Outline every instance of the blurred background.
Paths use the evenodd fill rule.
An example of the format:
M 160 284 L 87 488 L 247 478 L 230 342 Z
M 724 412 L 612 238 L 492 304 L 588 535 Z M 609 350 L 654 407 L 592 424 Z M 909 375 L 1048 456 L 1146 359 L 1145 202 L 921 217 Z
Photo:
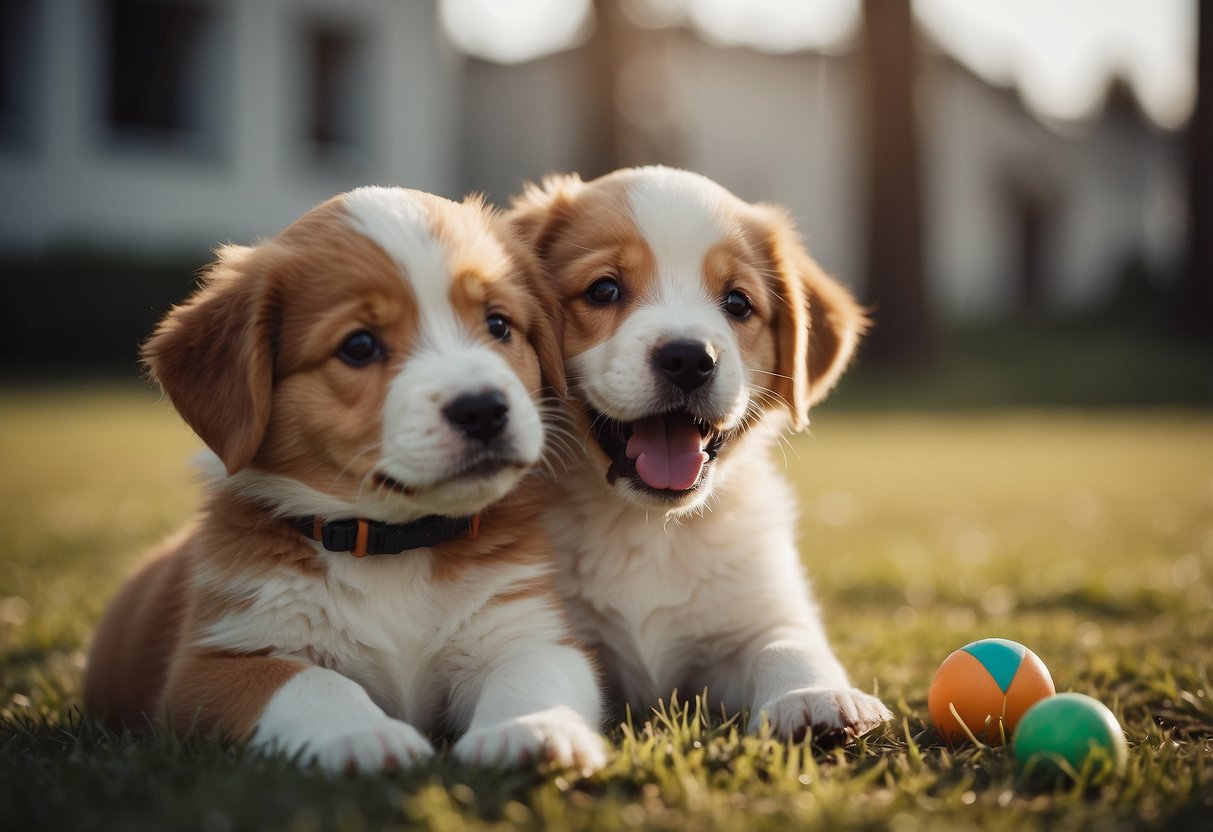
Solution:
M 84 648 L 100 610 L 140 552 L 181 523 L 197 504 L 198 484 L 186 461 L 200 443 L 139 373 L 137 346 L 171 305 L 187 295 L 215 245 L 272 235 L 320 199 L 364 183 L 397 184 L 455 197 L 479 190 L 501 205 L 526 182 L 558 170 L 595 176 L 622 165 L 660 163 L 698 170 L 747 199 L 787 205 L 814 255 L 873 309 L 876 325 L 838 391 L 814 414 L 812 435 L 790 440 L 784 459 L 803 500 L 806 553 L 840 651 L 864 687 L 878 674 L 882 690 L 920 707 L 933 668 L 955 646 L 993 634 L 1018 639 L 1051 658 L 1059 688 L 1114 694 L 1146 721 L 1181 699 L 1133 679 L 1185 679 L 1186 691 L 1208 688 L 1213 595 L 1213 2 L 1192 0 L 58 0 L 0 0 L 0 560 L 0 717 L 31 712 L 55 722 L 76 702 Z
M 5 0 L 0 6 L 0 309 L 0 373 L 10 381 L 137 373 L 136 346 L 170 304 L 187 294 L 213 246 L 271 235 L 326 196 L 369 182 L 415 187 L 455 198 L 479 190 L 501 205 L 526 182 L 551 171 L 577 171 L 588 178 L 624 165 L 658 163 L 698 170 L 746 198 L 790 207 L 814 256 L 872 306 L 878 323 L 865 348 L 850 398 L 912 404 L 1213 402 L 1213 248 L 1210 7 L 1191 0 L 750 0 Z

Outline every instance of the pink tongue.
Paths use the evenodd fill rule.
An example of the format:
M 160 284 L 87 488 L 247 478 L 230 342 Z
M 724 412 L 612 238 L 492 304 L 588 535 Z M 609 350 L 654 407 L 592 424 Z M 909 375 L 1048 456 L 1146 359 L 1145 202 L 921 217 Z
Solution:
M 689 417 L 679 414 L 644 418 L 633 423 L 633 433 L 627 444 L 626 451 L 628 458 L 635 460 L 637 473 L 648 486 L 655 489 L 686 490 L 694 485 L 708 456 L 702 449 L 702 436 Z

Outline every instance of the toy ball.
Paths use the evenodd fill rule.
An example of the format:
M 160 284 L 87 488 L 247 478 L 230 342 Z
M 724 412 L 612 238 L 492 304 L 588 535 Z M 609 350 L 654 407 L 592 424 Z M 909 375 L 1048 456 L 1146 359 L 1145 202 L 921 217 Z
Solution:
M 1031 650 L 1014 641 L 992 638 L 974 642 L 950 654 L 936 672 L 928 693 L 928 709 L 935 728 L 948 743 L 955 745 L 966 741 L 970 735 L 988 745 L 1000 745 L 1015 729 L 1024 713 L 1037 702 L 1056 693 L 1054 684 L 1046 666 Z
M 1093 767 L 1089 773 L 1097 777 L 1111 772 L 1122 773 L 1127 761 L 1127 747 L 1123 732 L 1113 713 L 1097 699 L 1078 693 L 1063 693 L 1040 701 L 1025 713 L 1014 736 L 1013 752 L 1018 768 L 1029 776 L 1054 778 L 1061 772 L 1076 775 L 1086 772 L 1089 765 Z

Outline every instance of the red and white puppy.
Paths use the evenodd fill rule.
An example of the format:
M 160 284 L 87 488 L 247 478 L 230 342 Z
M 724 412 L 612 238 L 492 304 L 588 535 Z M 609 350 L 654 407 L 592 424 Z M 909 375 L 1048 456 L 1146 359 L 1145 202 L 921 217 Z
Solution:
M 703 690 L 734 712 L 748 706 L 755 729 L 765 714 L 779 735 L 864 731 L 891 717 L 883 703 L 853 687 L 829 645 L 801 565 L 795 538 L 796 501 L 771 456 L 781 429 L 805 427 L 809 406 L 824 397 L 842 373 L 866 322 L 854 299 L 809 258 L 784 213 L 769 206 L 747 204 L 704 176 L 652 166 L 618 171 L 587 183 L 574 176 L 552 177 L 518 197 L 507 217 L 540 258 L 563 303 L 563 345 L 571 409 L 584 448 L 557 485 L 561 497 L 545 515 L 560 563 L 557 583 L 580 638 L 597 652 L 613 696 L 643 708 L 672 693 Z
M 476 199 L 459 204 L 416 191 L 364 187 L 319 205 L 274 239 L 252 248 L 225 247 L 197 295 L 168 315 L 145 347 L 146 364 L 181 414 L 213 451 L 214 483 L 197 523 L 129 580 L 106 613 L 91 649 L 84 692 L 85 712 L 125 726 L 166 717 L 177 729 L 197 728 L 316 761 L 326 770 L 373 770 L 420 761 L 434 753 L 425 731 L 463 731 L 453 750 L 465 762 L 514 764 L 543 759 L 589 769 L 604 763 L 598 685 L 589 660 L 572 639 L 552 587 L 552 555 L 538 522 L 541 496 L 525 473 L 543 454 L 544 430 L 537 404 L 542 372 L 558 387 L 562 373 L 546 315 L 525 275 L 534 265 Z

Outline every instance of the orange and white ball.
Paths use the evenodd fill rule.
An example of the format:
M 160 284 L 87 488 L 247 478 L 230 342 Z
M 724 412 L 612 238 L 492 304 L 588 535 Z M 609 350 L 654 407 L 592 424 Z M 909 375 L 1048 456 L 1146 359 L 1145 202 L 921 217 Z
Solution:
M 1011 735 L 1023 714 L 1038 701 L 1055 693 L 1054 683 L 1047 668 L 1037 655 L 1023 645 L 1006 639 L 992 638 L 974 642 L 951 653 L 937 671 L 928 692 L 928 709 L 935 728 L 949 744 L 957 745 L 968 740 L 970 732 L 974 738 L 989 745 L 999 745 Z

